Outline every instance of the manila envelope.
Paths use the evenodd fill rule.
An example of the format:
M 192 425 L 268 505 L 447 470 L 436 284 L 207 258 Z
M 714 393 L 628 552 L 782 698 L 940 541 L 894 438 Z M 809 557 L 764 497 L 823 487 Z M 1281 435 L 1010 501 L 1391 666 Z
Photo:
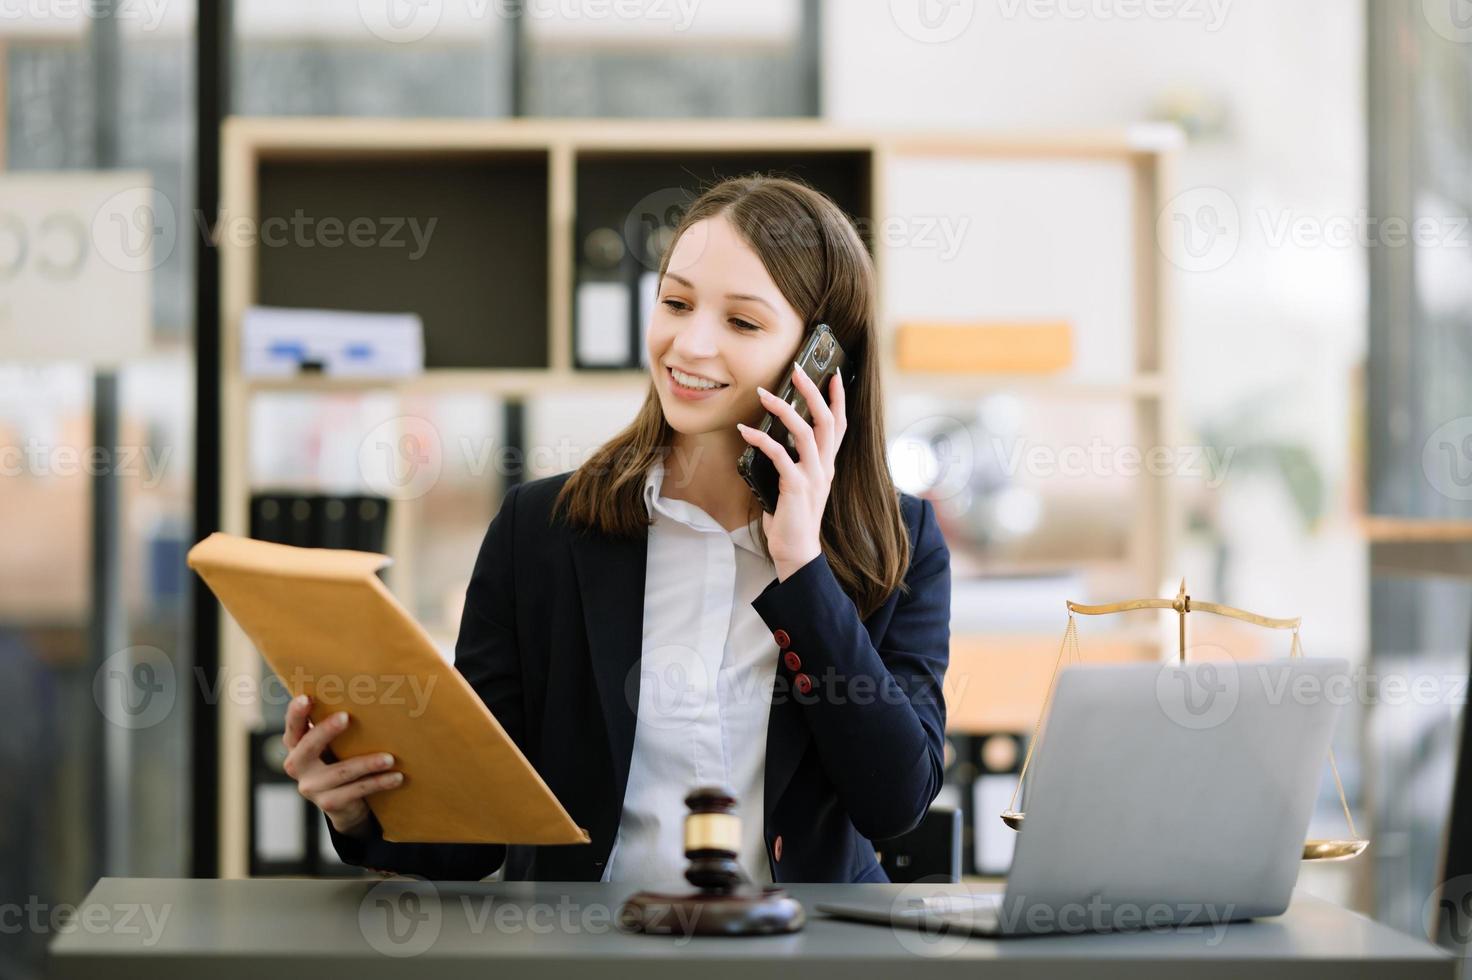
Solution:
M 350 726 L 333 740 L 332 751 L 339 759 L 370 752 L 390 751 L 405 777 L 401 785 L 366 797 L 388 841 L 536 844 L 590 843 L 590 835 L 576 824 L 462 674 L 444 659 L 425 632 L 374 574 L 391 561 L 386 556 L 356 551 L 290 547 L 216 532 L 190 549 L 187 559 L 242 628 L 292 694 L 313 695 L 312 721 L 318 724 L 340 709 L 350 713 Z

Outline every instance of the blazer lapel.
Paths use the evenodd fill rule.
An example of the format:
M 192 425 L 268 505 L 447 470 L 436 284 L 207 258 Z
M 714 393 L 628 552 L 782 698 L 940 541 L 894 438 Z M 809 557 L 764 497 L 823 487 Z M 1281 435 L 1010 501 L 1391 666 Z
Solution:
M 618 790 L 615 814 L 620 812 L 627 784 L 634 741 L 640 680 L 638 667 L 642 653 L 644 595 L 648 537 L 622 538 L 585 532 L 572 536 L 573 561 L 581 598 L 592 668 L 606 724 Z

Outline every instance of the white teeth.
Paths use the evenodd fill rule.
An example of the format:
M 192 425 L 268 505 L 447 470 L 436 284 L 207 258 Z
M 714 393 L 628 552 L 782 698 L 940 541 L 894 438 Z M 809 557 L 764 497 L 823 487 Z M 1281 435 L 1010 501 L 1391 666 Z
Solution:
M 671 372 L 676 381 L 686 387 L 705 390 L 726 387 L 720 384 L 685 373 L 671 367 Z

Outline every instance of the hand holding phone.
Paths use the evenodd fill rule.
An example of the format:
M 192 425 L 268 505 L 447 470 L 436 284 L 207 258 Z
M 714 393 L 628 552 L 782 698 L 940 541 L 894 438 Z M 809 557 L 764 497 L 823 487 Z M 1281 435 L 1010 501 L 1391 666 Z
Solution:
M 819 323 L 809 334 L 799 351 L 796 363 L 816 385 L 826 403 L 834 374 L 842 373 L 844 390 L 851 388 L 856 373 L 827 323 Z M 770 457 L 755 446 L 749 445 L 738 459 L 738 471 L 769 514 L 775 512 L 779 495 L 779 475 L 775 464 Z M 782 445 L 794 461 L 800 458 L 792 435 L 785 424 L 769 411 L 762 421 L 759 429 Z M 812 424 L 812 414 L 806 400 L 789 376 L 776 396 L 791 405 L 804 422 Z

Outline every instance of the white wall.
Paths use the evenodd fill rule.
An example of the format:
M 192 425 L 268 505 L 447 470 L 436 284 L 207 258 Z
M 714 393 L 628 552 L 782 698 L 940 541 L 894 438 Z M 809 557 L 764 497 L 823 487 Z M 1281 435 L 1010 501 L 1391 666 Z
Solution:
M 1259 435 L 1308 444 L 1328 482 L 1326 521 L 1311 533 L 1300 531 L 1280 481 L 1234 468 L 1212 501 L 1235 549 L 1236 570 L 1216 597 L 1274 615 L 1304 614 L 1304 641 L 1310 653 L 1362 655 L 1365 642 L 1365 553 L 1349 522 L 1358 503 L 1352 447 L 1358 439 L 1353 374 L 1365 355 L 1367 266 L 1363 247 L 1323 243 L 1335 231 L 1350 231 L 1365 206 L 1363 4 L 1354 0 L 1060 0 L 876 0 L 867 4 L 831 0 L 824 6 L 824 115 L 843 123 L 1019 130 L 1118 128 L 1149 119 L 1168 95 L 1224 108 L 1224 132 L 1189 144 L 1178 161 L 1177 189 L 1219 189 L 1239 216 L 1235 253 L 1205 269 L 1175 269 L 1181 418 L 1189 441 L 1196 424 L 1217 419 L 1249 400 L 1271 406 Z M 1204 556 L 1186 549 L 1180 557 L 1183 570 L 1201 582 Z M 1306 240 L 1298 245 L 1276 234 L 1295 220 Z

